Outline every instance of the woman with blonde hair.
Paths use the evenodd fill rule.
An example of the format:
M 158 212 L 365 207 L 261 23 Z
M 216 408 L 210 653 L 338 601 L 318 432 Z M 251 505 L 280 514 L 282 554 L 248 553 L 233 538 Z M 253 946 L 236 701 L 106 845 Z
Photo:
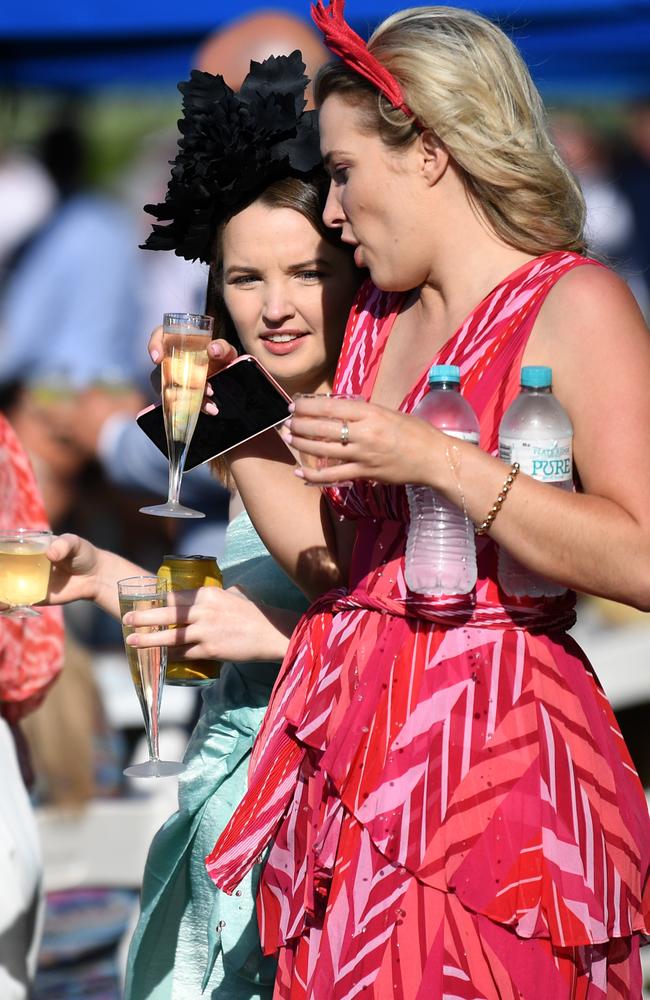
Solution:
M 548 138 L 541 101 L 515 48 L 494 24 L 466 10 L 428 6 L 398 13 L 379 26 L 367 45 L 344 22 L 341 0 L 319 1 L 313 15 L 341 62 L 322 70 L 316 82 L 322 153 L 332 182 L 324 215 L 371 273 L 352 310 L 333 388 L 363 399 L 298 399 L 284 439 L 299 451 L 331 460 L 337 468 L 301 469 L 295 485 L 278 465 L 272 478 L 286 507 L 301 481 L 320 485 L 343 521 L 357 528 L 346 585 L 312 606 L 295 632 L 252 758 L 248 792 L 206 863 L 215 882 L 230 892 L 271 841 L 258 899 L 263 948 L 280 955 L 275 997 L 285 1000 L 496 998 L 622 1000 L 641 996 L 640 938 L 650 925 L 647 903 L 650 826 L 643 792 L 609 705 L 585 655 L 566 633 L 574 621 L 575 589 L 650 609 L 650 464 L 650 340 L 641 316 L 624 282 L 585 254 L 582 196 Z M 575 490 L 555 490 L 498 459 L 498 423 L 517 394 L 521 364 L 552 366 L 555 392 L 574 426 Z M 471 593 L 430 596 L 412 592 L 404 579 L 408 482 L 428 486 L 463 511 L 476 527 L 478 579 Z M 459 365 L 463 391 L 480 420 L 480 446 L 450 438 L 413 415 L 433 363 Z M 512 597 L 498 585 L 498 548 L 559 585 L 561 597 Z M 269 547 L 281 533 L 269 484 L 265 504 L 248 506 Z M 232 462 L 243 496 L 253 460 Z

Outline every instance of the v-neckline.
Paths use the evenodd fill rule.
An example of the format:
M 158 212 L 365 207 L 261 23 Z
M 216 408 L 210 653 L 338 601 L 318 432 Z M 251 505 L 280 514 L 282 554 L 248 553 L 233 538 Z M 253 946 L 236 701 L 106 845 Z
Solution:
M 565 251 L 550 251 L 526 262 L 505 276 L 489 291 L 481 299 L 466 315 L 462 321 L 440 347 L 405 395 L 396 411 L 402 412 L 412 396 L 419 388 L 431 367 L 457 337 L 460 331 L 468 325 L 478 310 L 505 284 L 511 281 L 540 261 L 554 254 L 561 254 Z M 390 314 L 382 325 L 380 333 L 375 343 L 369 365 L 372 372 L 370 380 L 363 385 L 363 394 L 369 402 L 373 402 L 372 396 L 381 365 L 381 361 L 376 365 L 372 364 L 378 353 L 383 352 L 387 343 L 396 321 L 401 312 L 405 302 L 412 291 L 397 294 L 400 294 Z

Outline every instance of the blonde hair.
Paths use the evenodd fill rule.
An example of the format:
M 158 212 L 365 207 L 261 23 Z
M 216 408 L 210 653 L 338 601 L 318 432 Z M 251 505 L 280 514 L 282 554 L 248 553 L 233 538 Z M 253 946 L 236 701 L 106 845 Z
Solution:
M 585 253 L 584 223 L 585 211 L 582 191 L 558 153 L 548 133 L 543 102 L 516 47 L 494 23 L 470 11 L 446 7 L 422 7 L 404 10 L 386 19 L 371 36 L 367 48 L 397 79 L 415 119 L 409 120 L 360 75 L 341 63 L 328 64 L 320 70 L 314 85 L 318 106 L 333 92 L 357 108 L 361 130 L 378 134 L 389 147 L 397 150 L 408 147 L 418 135 L 416 124 L 434 132 L 461 170 L 470 199 L 498 237 L 511 246 L 535 255 L 560 248 Z

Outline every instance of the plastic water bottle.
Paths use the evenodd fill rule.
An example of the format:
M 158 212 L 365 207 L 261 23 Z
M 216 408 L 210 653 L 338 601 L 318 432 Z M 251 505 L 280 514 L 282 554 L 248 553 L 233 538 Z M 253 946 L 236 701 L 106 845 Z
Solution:
M 573 428 L 567 413 L 552 393 L 552 368 L 544 366 L 525 366 L 521 372 L 521 391 L 502 418 L 499 431 L 499 455 L 508 464 L 518 462 L 522 473 L 565 490 L 573 490 L 573 473 L 572 450 Z M 501 588 L 510 596 L 559 596 L 566 592 L 565 588 L 525 568 L 505 549 L 499 548 L 498 577 Z
M 408 483 L 406 487 L 410 513 L 410 523 L 406 546 L 405 579 L 410 590 L 417 593 L 437 596 L 469 593 L 475 585 L 477 577 L 474 528 L 464 511 L 428 487 Z M 434 365 L 429 372 L 429 391 L 415 408 L 414 414 L 453 437 L 479 445 L 479 424 L 472 407 L 460 394 L 460 368 L 452 365 Z

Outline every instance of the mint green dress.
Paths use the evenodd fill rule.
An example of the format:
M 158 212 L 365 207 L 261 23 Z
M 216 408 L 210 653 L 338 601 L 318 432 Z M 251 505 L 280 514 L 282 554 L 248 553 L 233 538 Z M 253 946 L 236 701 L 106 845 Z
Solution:
M 143 882 L 140 917 L 129 950 L 124 1000 L 271 1000 L 275 973 L 275 959 L 261 955 L 254 901 L 260 866 L 256 866 L 231 897 L 218 891 L 206 873 L 204 861 L 246 790 L 250 751 L 264 715 L 279 665 L 265 661 L 223 665 L 220 678 L 202 690 L 202 710 L 184 757 L 188 769 L 179 777 L 179 808 L 157 833 L 150 848 Z M 263 545 L 244 511 L 229 524 L 223 561 L 224 586 L 244 586 L 251 597 L 265 603 L 302 612 L 307 606 L 306 598 L 275 563 Z

